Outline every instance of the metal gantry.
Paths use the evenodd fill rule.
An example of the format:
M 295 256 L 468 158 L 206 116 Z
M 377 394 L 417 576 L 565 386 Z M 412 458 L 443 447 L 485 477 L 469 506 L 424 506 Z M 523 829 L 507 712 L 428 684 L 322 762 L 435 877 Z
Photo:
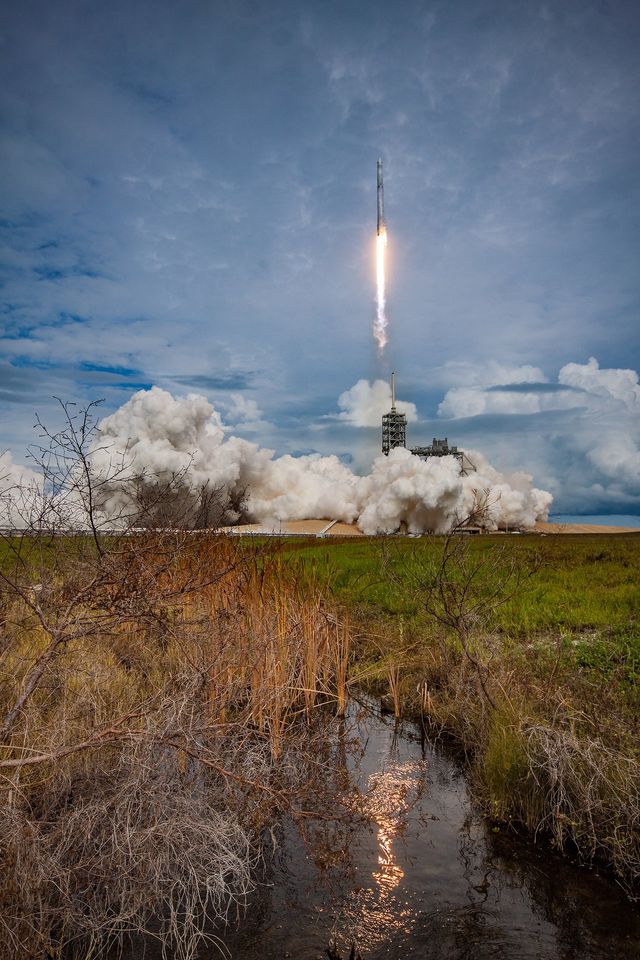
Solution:
M 395 403 L 395 372 L 392 371 L 391 380 L 392 403 L 390 412 L 382 416 L 382 453 L 387 456 L 392 448 L 399 447 L 406 447 L 406 430 L 407 420 L 406 415 L 397 411 Z
M 405 415 L 397 411 L 395 400 L 395 371 L 391 376 L 392 403 L 390 412 L 382 416 L 382 453 L 387 456 L 394 447 L 406 447 L 406 431 L 407 419 Z M 459 461 L 462 475 L 466 475 L 476 469 L 473 463 L 464 451 L 455 446 L 449 446 L 448 438 L 438 438 L 434 437 L 431 445 L 410 448 L 410 453 L 423 459 L 438 457 L 452 456 Z

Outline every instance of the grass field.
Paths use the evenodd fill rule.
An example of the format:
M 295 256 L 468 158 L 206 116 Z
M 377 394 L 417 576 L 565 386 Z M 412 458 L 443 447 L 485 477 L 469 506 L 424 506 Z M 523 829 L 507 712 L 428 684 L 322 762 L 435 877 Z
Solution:
M 467 545 L 469 562 L 478 564 L 482 578 L 505 583 L 504 602 L 489 614 L 483 628 L 501 636 L 506 647 L 515 650 L 533 644 L 543 649 L 559 646 L 578 668 L 602 679 L 612 679 L 631 688 L 640 680 L 640 535 L 595 536 L 562 536 L 540 537 L 532 536 L 510 537 L 499 536 L 470 538 Z M 440 538 L 414 540 L 368 541 L 290 545 L 284 552 L 323 583 L 339 601 L 354 611 L 364 624 L 376 622 L 390 631 L 401 629 L 412 638 L 433 631 L 433 620 L 425 609 L 428 585 L 436 570 L 443 546 Z M 515 574 L 520 578 L 515 590 L 509 580 Z
M 518 591 L 496 613 L 493 625 L 499 630 L 522 636 L 553 630 L 578 633 L 591 630 L 625 634 L 640 622 L 640 535 L 623 535 L 611 536 L 486 536 L 469 538 L 469 555 L 474 558 L 483 558 L 498 573 L 508 573 L 515 561 L 529 577 Z M 285 547 L 285 552 L 315 572 L 344 604 L 385 617 L 401 617 L 418 624 L 422 615 L 421 595 L 415 584 L 422 574 L 430 571 L 440 556 L 441 538 L 341 541 L 331 544 L 325 540 L 306 545 L 291 543 Z M 387 574 L 391 568 L 395 574 L 393 582 Z

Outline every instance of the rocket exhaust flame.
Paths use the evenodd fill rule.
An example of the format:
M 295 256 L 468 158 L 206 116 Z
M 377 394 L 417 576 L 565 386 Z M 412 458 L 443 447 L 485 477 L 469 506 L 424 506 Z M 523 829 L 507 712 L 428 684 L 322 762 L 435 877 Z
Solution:
M 387 332 L 386 299 L 385 260 L 386 253 L 387 237 L 384 215 L 383 172 L 382 160 L 378 158 L 377 165 L 377 226 L 376 249 L 376 315 L 373 332 L 380 354 L 382 354 L 388 341 Z
M 383 225 L 376 238 L 376 315 L 373 333 L 381 354 L 388 341 L 387 333 L 386 300 L 385 265 L 385 258 L 387 239 L 386 230 Z

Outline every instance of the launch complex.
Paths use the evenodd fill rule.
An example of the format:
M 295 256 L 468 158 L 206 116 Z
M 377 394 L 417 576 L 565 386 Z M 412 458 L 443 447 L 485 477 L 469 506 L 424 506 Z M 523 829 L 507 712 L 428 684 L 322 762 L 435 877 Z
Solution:
M 382 416 L 382 453 L 387 456 L 393 448 L 400 447 L 406 448 L 406 435 L 407 419 L 405 415 L 397 410 L 395 399 L 395 372 L 391 374 L 391 387 L 392 401 L 391 410 Z M 434 438 L 432 444 L 425 446 L 419 446 L 408 448 L 412 454 L 422 459 L 438 457 L 452 456 L 459 461 L 462 475 L 466 475 L 475 470 L 475 466 L 465 452 L 456 446 L 449 446 L 447 438 Z

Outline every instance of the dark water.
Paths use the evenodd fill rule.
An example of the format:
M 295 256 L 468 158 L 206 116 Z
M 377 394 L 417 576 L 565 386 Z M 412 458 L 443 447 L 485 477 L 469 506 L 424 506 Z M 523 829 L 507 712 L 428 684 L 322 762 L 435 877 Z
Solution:
M 526 840 L 494 830 L 475 813 L 464 778 L 444 753 L 394 729 L 392 725 L 362 709 L 347 722 L 345 739 L 357 738 L 362 750 L 349 752 L 336 743 L 336 778 L 338 790 L 354 778 L 367 797 L 366 808 L 373 821 L 353 823 L 344 833 L 329 828 L 310 845 L 303 843 L 293 825 L 286 827 L 274 872 L 256 896 L 238 933 L 226 932 L 223 936 L 233 960 L 311 960 L 322 957 L 329 938 L 336 938 L 344 955 L 355 939 L 365 960 L 384 958 L 435 960 L 587 960 L 640 958 L 640 914 L 614 882 L 575 865 Z

